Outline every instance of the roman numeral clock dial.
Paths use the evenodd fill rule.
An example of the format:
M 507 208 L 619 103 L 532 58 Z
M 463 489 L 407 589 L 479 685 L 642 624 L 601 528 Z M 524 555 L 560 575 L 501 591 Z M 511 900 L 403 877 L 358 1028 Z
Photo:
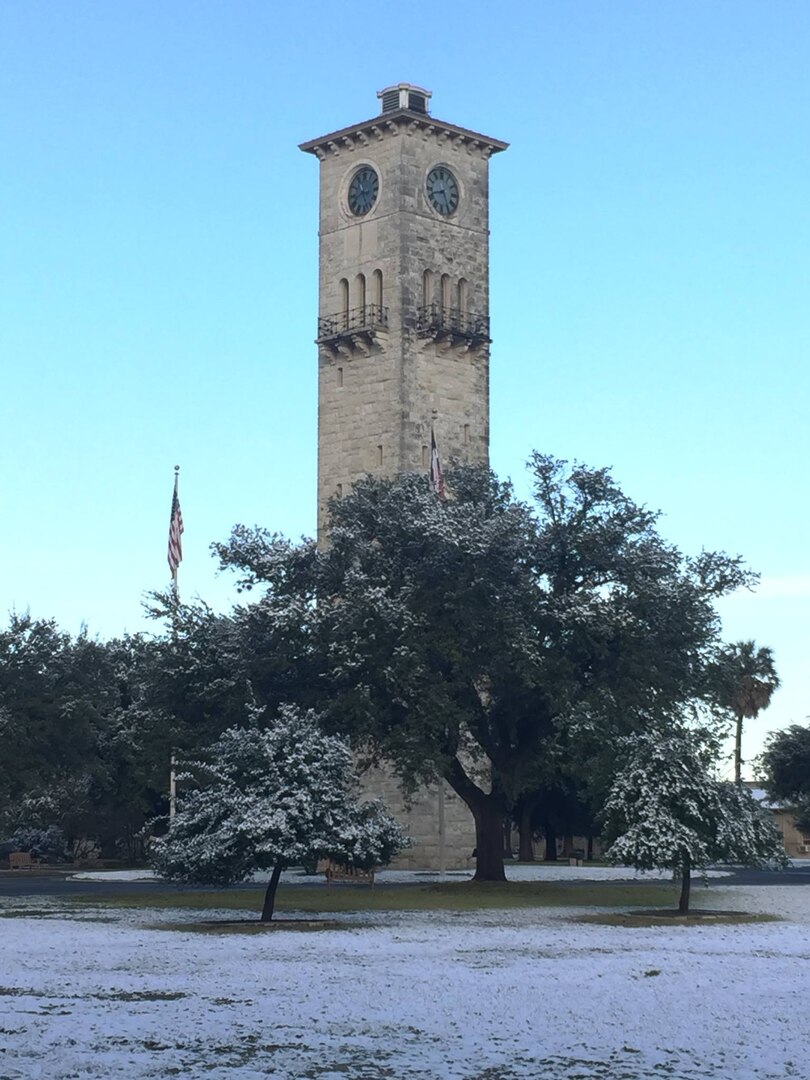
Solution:
M 379 189 L 379 179 L 374 169 L 369 166 L 363 166 L 355 172 L 350 183 L 348 191 L 348 202 L 351 213 L 356 216 L 365 216 L 372 208 L 376 201 Z
M 459 200 L 459 188 L 457 180 L 451 171 L 443 166 L 436 166 L 428 173 L 426 181 L 426 190 L 431 206 L 441 215 L 448 216 L 454 213 L 458 206 Z

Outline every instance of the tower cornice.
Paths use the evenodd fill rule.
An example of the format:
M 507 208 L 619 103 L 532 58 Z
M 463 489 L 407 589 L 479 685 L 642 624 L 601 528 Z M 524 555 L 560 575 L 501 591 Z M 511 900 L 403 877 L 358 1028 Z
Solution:
M 301 151 L 312 154 L 322 160 L 328 157 L 362 150 L 389 136 L 397 137 L 402 135 L 427 139 L 434 137 L 442 144 L 448 142 L 470 154 L 479 154 L 485 158 L 509 148 L 507 143 L 408 109 L 382 114 L 361 123 L 347 127 L 298 145 Z

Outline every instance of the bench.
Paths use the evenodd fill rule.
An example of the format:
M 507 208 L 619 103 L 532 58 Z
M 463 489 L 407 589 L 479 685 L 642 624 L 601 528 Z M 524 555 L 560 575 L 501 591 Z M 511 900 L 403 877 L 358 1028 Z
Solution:
M 31 853 L 27 852 L 11 852 L 8 857 L 11 870 L 32 870 L 37 860 L 33 859 Z
M 375 877 L 375 869 L 361 869 L 356 867 L 337 864 L 330 861 L 326 864 L 325 872 L 327 887 L 334 883 L 359 884 L 370 884 L 373 889 Z

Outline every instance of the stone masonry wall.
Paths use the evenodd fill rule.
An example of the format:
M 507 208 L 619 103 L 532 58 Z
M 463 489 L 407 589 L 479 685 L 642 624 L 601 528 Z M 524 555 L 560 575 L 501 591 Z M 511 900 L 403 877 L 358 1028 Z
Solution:
M 408 849 L 391 864 L 392 869 L 438 869 L 441 864 L 441 818 L 444 814 L 444 865 L 446 870 L 474 868 L 475 829 L 472 817 L 466 805 L 447 784 L 443 783 L 443 807 L 440 807 L 438 783 L 422 789 L 407 804 L 393 775 L 387 770 L 371 769 L 362 776 L 361 789 L 364 798 L 382 798 L 413 841 L 413 846 Z
M 435 134 L 409 135 L 401 127 L 360 148 L 329 153 L 321 162 L 319 313 L 323 318 L 342 311 L 341 280 L 349 283 L 349 308 L 359 305 L 358 274 L 366 276 L 366 301 L 370 303 L 374 271 L 383 273 L 383 304 L 388 310 L 388 330 L 379 332 L 369 351 L 319 349 L 319 529 L 323 535 L 327 501 L 365 473 L 389 474 L 402 470 L 423 471 L 433 425 L 442 460 L 487 461 L 489 432 L 489 359 L 487 343 L 470 350 L 433 343 L 417 333 L 417 315 L 424 301 L 441 302 L 441 275 L 447 275 L 449 307 L 458 306 L 458 280 L 467 282 L 467 311 L 488 316 L 488 157 Z M 428 171 L 437 164 L 447 164 L 459 181 L 460 200 L 457 212 L 448 219 L 431 209 L 424 186 Z M 347 210 L 347 190 L 354 173 L 364 163 L 373 166 L 381 180 L 377 202 L 367 217 L 357 219 Z M 432 297 L 424 296 L 424 271 L 433 273 Z
M 357 275 L 365 276 L 365 304 L 379 303 L 372 290 L 376 271 L 382 274 L 382 304 L 387 310 L 387 326 L 355 337 L 348 335 L 319 345 L 318 450 L 318 533 L 321 544 L 327 541 L 329 499 L 348 493 L 352 483 L 364 474 L 391 475 L 400 471 L 428 471 L 430 438 L 433 427 L 442 461 L 488 462 L 489 430 L 489 343 L 428 335 L 418 324 L 420 307 L 432 302 L 487 318 L 489 313 L 488 166 L 490 154 L 507 146 L 427 117 L 380 118 L 301 146 L 320 160 L 320 246 L 319 317 L 338 315 L 347 307 L 341 282 L 348 282 L 348 309 L 355 309 L 364 302 Z M 438 868 L 442 851 L 447 869 L 471 868 L 476 835 L 471 815 L 462 800 L 445 784 L 441 808 L 437 785 L 419 792 L 407 805 L 391 773 L 374 769 L 363 778 L 363 794 L 382 796 L 416 842 L 394 865 L 404 868 Z M 443 217 L 431 207 L 426 191 L 426 174 L 437 165 L 449 167 L 459 183 L 460 197 L 456 213 Z M 363 164 L 373 167 L 379 178 L 377 202 L 365 217 L 354 217 L 348 209 L 348 187 L 355 173 Z M 425 270 L 432 274 L 426 291 Z

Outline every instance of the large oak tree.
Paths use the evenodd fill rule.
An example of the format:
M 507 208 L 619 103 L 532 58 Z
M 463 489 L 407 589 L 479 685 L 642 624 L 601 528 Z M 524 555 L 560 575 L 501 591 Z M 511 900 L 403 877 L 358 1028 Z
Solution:
M 526 504 L 484 467 L 463 467 L 447 471 L 451 499 L 440 501 L 420 474 L 359 481 L 347 497 L 332 502 L 330 541 L 321 551 L 308 541 L 297 545 L 262 530 L 237 527 L 227 543 L 215 546 L 222 564 L 239 570 L 243 588 L 261 588 L 261 597 L 240 612 L 275 638 L 294 636 L 310 678 L 327 704 L 327 723 L 351 736 L 368 757 L 387 760 L 407 789 L 441 774 L 467 804 L 476 823 L 478 880 L 504 880 L 502 822 L 519 797 L 557 779 L 561 768 L 583 772 L 607 790 L 618 735 L 671 724 L 684 710 L 712 702 L 710 668 L 720 632 L 713 601 L 750 580 L 739 559 L 708 551 L 689 558 L 664 541 L 657 531 L 657 514 L 624 496 L 606 469 L 592 469 L 537 454 L 532 458 L 533 500 Z

